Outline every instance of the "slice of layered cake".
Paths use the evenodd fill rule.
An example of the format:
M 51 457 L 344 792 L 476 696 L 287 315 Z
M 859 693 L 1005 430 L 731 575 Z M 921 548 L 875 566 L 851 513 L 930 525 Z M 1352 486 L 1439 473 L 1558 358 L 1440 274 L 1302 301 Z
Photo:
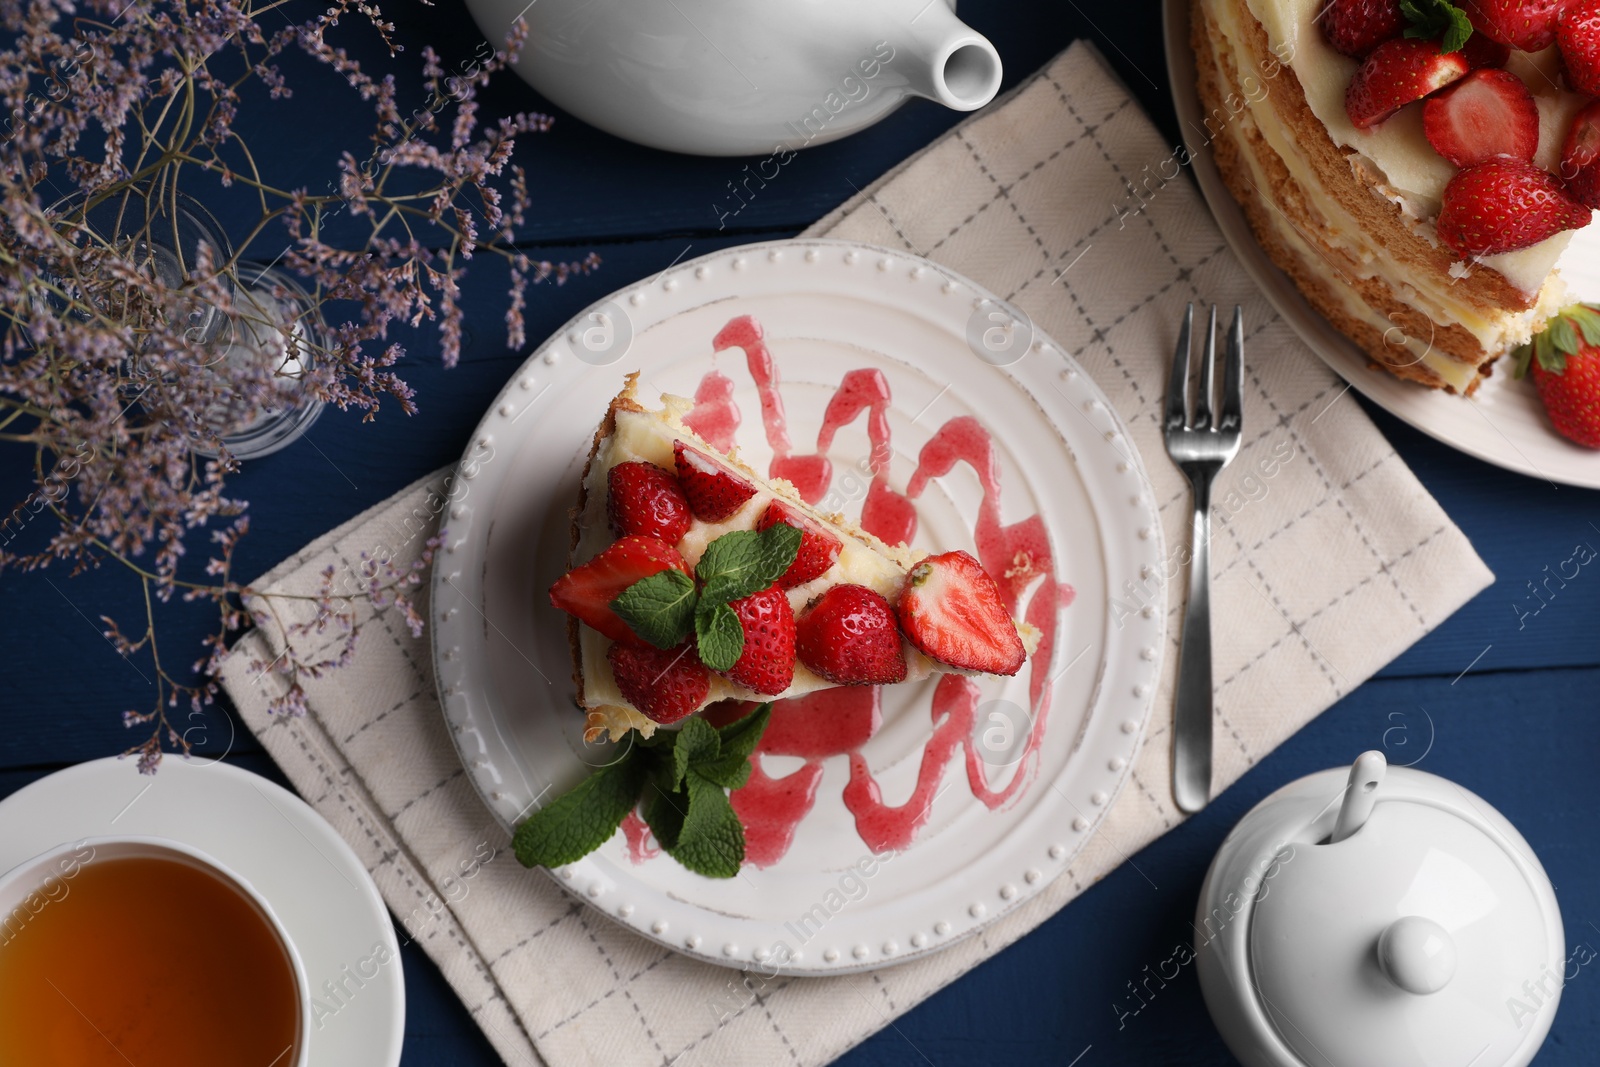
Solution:
M 1007 614 L 997 584 L 968 552 L 954 551 L 931 556 L 885 543 L 839 516 L 825 515 L 807 505 L 788 482 L 765 479 L 735 458 L 716 449 L 682 422 L 693 401 L 663 395 L 663 409 L 649 411 L 636 400 L 634 373 L 603 416 L 586 465 L 572 525 L 570 570 L 549 589 L 550 604 L 567 613 L 577 699 L 586 714 L 586 738 L 620 737 L 633 728 L 645 737 L 721 699 L 788 699 L 833 686 L 891 684 L 948 671 L 1014 675 L 1038 642 L 1037 631 Z
M 1263 248 L 1317 310 L 1383 368 L 1406 380 L 1471 395 L 1497 358 L 1529 340 L 1564 303 L 1564 286 L 1554 268 L 1574 229 L 1587 224 L 1600 200 L 1600 128 L 1583 73 L 1600 54 L 1600 36 L 1584 33 L 1591 4 L 1486 0 L 1460 8 L 1432 0 L 1195 0 L 1191 27 L 1206 128 L 1188 133 L 1210 144 L 1225 183 L 1243 208 Z

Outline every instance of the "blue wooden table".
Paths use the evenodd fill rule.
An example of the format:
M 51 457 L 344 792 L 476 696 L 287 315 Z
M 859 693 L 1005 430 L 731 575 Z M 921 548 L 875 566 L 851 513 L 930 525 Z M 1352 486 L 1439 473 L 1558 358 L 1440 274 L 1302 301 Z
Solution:
M 1556 884 L 1570 945 L 1600 945 L 1600 572 L 1586 567 L 1535 614 L 1529 588 L 1584 544 L 1600 546 L 1600 495 L 1511 474 L 1456 453 L 1378 411 L 1375 420 L 1498 575 L 1494 586 L 1257 766 L 1206 810 L 1135 857 L 1140 874 L 1126 864 L 1030 936 L 910 1012 L 845 1057 L 844 1064 L 1224 1064 L 1233 1062 L 1206 1015 L 1191 967 L 1130 1015 L 1129 986 L 1191 937 L 1189 921 L 1208 861 L 1231 825 L 1261 797 L 1299 775 L 1348 761 L 1370 747 L 1458 781 L 1497 805 L 1526 835 Z M 730 245 L 794 234 L 950 125 L 958 116 L 916 101 L 865 134 L 803 152 L 720 229 L 718 207 L 743 161 L 680 157 L 632 146 L 559 116 L 553 131 L 518 145 L 538 202 L 526 236 L 536 256 L 570 260 L 596 250 L 605 260 L 597 274 L 534 292 L 527 333 L 537 340 L 602 295 L 670 263 Z M 458 456 L 475 422 L 523 356 L 505 349 L 497 271 L 487 268 L 468 279 L 470 326 L 460 367 L 446 371 L 430 338 L 413 336 L 403 374 L 418 390 L 421 412 L 409 419 L 389 409 L 372 425 L 329 411 L 303 445 L 251 464 L 231 487 L 252 504 L 253 529 L 239 553 L 239 574 L 252 577 L 325 530 Z M 119 751 L 129 742 L 118 715 L 151 699 L 140 672 L 109 649 L 92 620 L 104 613 L 135 621 L 143 610 L 136 582 L 109 566 L 79 579 L 55 572 L 0 575 L 0 671 L 0 795 L 69 764 Z M 1037 4 L 1022 0 L 965 0 L 962 14 L 999 47 L 1009 88 L 1079 36 L 1094 39 L 1170 139 L 1177 133 L 1160 48 L 1158 6 L 1150 0 L 1115 5 Z M 295 182 L 320 191 L 332 177 L 338 150 L 364 144 L 367 119 L 330 72 L 289 64 L 295 100 L 254 109 L 242 126 Z M 408 1067 L 495 1064 L 494 1054 L 431 963 L 412 945 L 405 950 Z M 392 66 L 405 94 L 420 98 L 420 48 L 431 43 L 447 65 L 471 56 L 481 41 L 457 0 L 406 6 L 391 11 L 408 50 Z M 1569 983 L 1540 1065 L 1595 1063 L 1600 1039 L 1600 968 L 1586 967 Z M 211 617 L 204 609 L 173 604 L 157 612 L 167 648 L 195 648 Z M 531 91 L 509 82 L 485 101 L 488 113 L 545 107 Z M 281 782 L 283 778 L 249 738 L 241 738 L 229 759 Z M 25 496 L 22 454 L 12 453 L 0 470 L 0 500 Z M 223 193 L 207 199 L 225 222 L 242 217 Z M 293 0 L 294 17 L 307 18 L 311 0 Z

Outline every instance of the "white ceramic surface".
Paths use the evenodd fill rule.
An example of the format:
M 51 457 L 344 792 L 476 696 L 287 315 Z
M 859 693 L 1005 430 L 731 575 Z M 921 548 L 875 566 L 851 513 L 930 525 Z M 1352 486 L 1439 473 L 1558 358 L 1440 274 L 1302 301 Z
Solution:
M 1272 794 L 1246 815 L 1222 845 L 1204 883 L 1196 915 L 1198 971 L 1207 1006 L 1234 1055 L 1250 1067 L 1303 1067 L 1331 1063 L 1386 1067 L 1525 1067 L 1537 1052 L 1554 1019 L 1567 962 L 1562 922 L 1552 887 L 1539 862 L 1517 830 L 1485 801 L 1446 779 L 1409 768 L 1391 767 L 1375 791 L 1370 815 L 1354 835 L 1328 844 L 1349 772 L 1339 767 L 1303 778 Z
M 1210 151 L 1196 144 L 1191 169 L 1227 242 L 1247 273 L 1306 344 L 1355 389 L 1398 418 L 1450 446 L 1495 465 L 1555 483 L 1600 489 L 1600 452 L 1578 446 L 1553 431 L 1531 382 L 1512 379 L 1510 361 L 1503 358 L 1470 399 L 1418 386 L 1369 367 L 1366 356 L 1306 302 L 1290 279 L 1275 267 L 1256 241 L 1248 222 L 1221 179 Z M 1203 113 L 1195 87 L 1195 61 L 1189 45 L 1189 0 L 1163 0 L 1166 54 L 1179 123 L 1185 131 L 1204 130 Z M 1600 301 L 1600 223 L 1578 232 L 1557 265 L 1575 299 Z
M 71 894 L 71 878 L 87 864 L 109 859 L 152 858 L 185 864 L 207 872 L 247 899 L 272 930 L 289 961 L 297 996 L 297 1053 L 293 1060 L 282 1061 L 282 1067 L 308 1067 L 311 1019 L 309 988 L 302 958 L 285 927 L 270 904 L 247 880 L 207 853 L 179 841 L 153 836 L 94 836 L 66 842 L 11 867 L 0 878 L 0 916 L 12 915 L 29 901 L 53 901 Z M 55 893 L 58 886 L 65 891 L 60 897 Z
M 1039 334 L 1004 358 L 981 360 L 968 342 L 1015 312 L 960 276 L 905 253 L 832 241 L 800 240 L 730 249 L 674 268 L 597 304 L 551 338 L 514 374 L 477 429 L 462 462 L 434 575 L 432 621 L 441 703 L 470 776 L 500 820 L 511 826 L 547 788 L 563 791 L 616 752 L 582 745 L 582 717 L 573 706 L 564 617 L 545 600 L 547 587 L 566 567 L 569 509 L 597 420 L 629 370 L 642 369 L 640 396 L 690 395 L 713 366 L 731 378 L 744 422 L 736 437 L 742 456 L 760 470 L 769 460 L 754 384 L 737 350 L 713 358 L 710 339 L 732 317 L 750 313 L 765 326 L 797 455 L 811 451 L 824 408 L 846 370 L 877 367 L 891 384 L 892 487 L 903 492 L 924 442 L 951 417 L 971 415 L 993 435 L 1006 525 L 1041 515 L 1060 580 L 1076 588 L 1076 600 L 1059 612 L 1054 656 L 1033 661 L 1016 679 L 983 679 L 983 697 L 1026 708 L 1029 672 L 1048 670 L 1054 691 L 1032 781 L 1013 805 L 994 812 L 974 799 L 959 759 L 947 768 L 927 822 L 911 847 L 864 878 L 847 873 L 868 851 L 841 799 L 850 768 L 843 755 L 824 759 L 816 803 L 781 862 L 720 882 L 692 875 L 664 856 L 633 864 L 620 833 L 598 852 L 558 872 L 573 893 L 649 938 L 721 965 L 744 966 L 783 939 L 799 956 L 786 973 L 829 974 L 891 964 L 949 944 L 1025 902 L 1066 869 L 1125 783 L 1153 697 L 1165 624 L 1162 540 L 1151 489 L 1122 424 L 1097 387 L 1057 345 Z M 932 681 L 885 689 L 882 726 L 861 751 L 890 804 L 909 798 L 931 730 Z M 969 468 L 959 465 L 919 497 L 917 548 L 970 548 L 982 490 Z M 864 418 L 856 418 L 829 448 L 839 509 L 854 518 L 866 491 Z M 827 921 L 799 944 L 789 928 L 821 903 Z M 794 757 L 762 757 L 767 773 L 786 776 L 802 763 Z M 986 773 L 997 788 L 1009 782 L 1015 767 L 992 766 Z M 1125 598 L 1142 583 L 1150 611 Z M 978 728 L 1004 731 L 1004 724 L 979 719 Z
M 154 777 L 140 776 L 133 761 L 110 758 L 84 763 L 45 777 L 0 801 L 0 869 L 9 869 L 62 845 L 113 837 L 155 839 L 217 865 L 267 905 L 267 910 L 297 954 L 302 983 L 311 997 L 302 1067 L 394 1067 L 400 1060 L 404 1023 L 404 991 L 397 940 L 384 904 L 361 862 L 332 828 L 305 803 L 268 780 L 224 764 L 167 757 Z M 389 960 L 358 988 L 351 986 L 344 968 L 356 970 L 381 947 Z M 335 1001 L 324 987 L 325 982 L 344 982 L 350 993 Z M 330 1011 L 317 1011 L 318 999 Z
M 584 121 L 640 144 L 694 154 L 768 156 L 750 173 L 729 174 L 734 183 L 753 180 L 752 194 L 801 148 L 837 139 L 878 121 L 911 95 L 924 96 L 958 110 L 974 110 L 992 100 L 1001 80 L 1001 62 L 991 43 L 953 16 L 954 0 L 810 0 L 804 3 L 751 4 L 740 0 L 617 0 L 598 4 L 588 0 L 466 0 L 486 40 L 498 48 L 518 16 L 527 21 L 529 35 L 515 70 L 539 92 Z

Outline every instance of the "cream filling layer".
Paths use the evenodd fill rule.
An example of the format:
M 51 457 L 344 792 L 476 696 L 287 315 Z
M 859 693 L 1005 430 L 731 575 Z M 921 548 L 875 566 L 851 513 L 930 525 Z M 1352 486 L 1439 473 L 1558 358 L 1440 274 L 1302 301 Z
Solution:
M 1336 144 L 1354 149 L 1369 168 L 1384 176 L 1386 196 L 1401 207 L 1431 243 L 1437 244 L 1432 222 L 1439 210 L 1445 186 L 1457 169 L 1433 150 L 1423 134 L 1421 107 L 1410 106 L 1372 129 L 1358 130 L 1350 121 L 1343 105 L 1347 86 L 1360 64 L 1329 47 L 1315 21 L 1326 0 L 1243 0 L 1251 13 L 1263 25 L 1275 54 L 1288 57 L 1312 110 Z M 1552 172 L 1558 167 L 1562 144 L 1574 114 L 1586 100 L 1559 87 L 1560 54 L 1554 47 L 1533 55 L 1514 51 L 1507 67 L 1527 84 L 1540 110 L 1540 142 L 1534 162 Z M 1524 250 L 1481 258 L 1481 263 L 1503 275 L 1511 284 L 1531 295 L 1539 292 L 1571 237 L 1565 232 Z
M 1324 275 L 1324 280 L 1344 311 L 1353 318 L 1370 326 L 1384 336 L 1386 342 L 1392 341 L 1412 354 L 1414 364 L 1421 364 L 1442 381 L 1464 394 L 1477 375 L 1476 367 L 1433 350 L 1425 340 L 1414 338 L 1383 317 L 1343 280 L 1337 270 Z M 1304 262 L 1315 263 L 1324 253 L 1310 244 L 1279 210 L 1270 213 L 1272 229 Z M 1265 181 L 1254 156 L 1246 147 L 1241 153 L 1256 182 Z
M 1263 137 L 1325 223 L 1319 236 L 1359 265 L 1362 278 L 1380 280 L 1402 302 L 1416 308 L 1439 325 L 1459 325 L 1474 336 L 1487 353 L 1495 354 L 1527 340 L 1542 317 L 1539 309 L 1559 302 L 1559 293 L 1543 292 L 1538 307 L 1527 311 L 1485 310 L 1476 304 L 1451 298 L 1450 290 L 1426 284 L 1430 280 L 1409 275 L 1370 246 L 1358 222 L 1325 189 L 1316 172 L 1272 110 L 1270 84 L 1262 94 L 1244 98 L 1245 108 L 1229 122 L 1246 122 Z M 1395 325 L 1368 306 L 1319 250 L 1297 232 L 1274 203 L 1274 228 L 1302 253 L 1307 264 L 1339 292 L 1349 311 L 1383 333 L 1394 332 Z M 1255 72 L 1258 62 L 1245 45 L 1237 7 L 1228 0 L 1219 0 L 1211 6 L 1236 72 Z M 1281 30 L 1266 22 L 1270 40 L 1289 40 L 1295 69 L 1300 77 L 1304 51 L 1315 48 L 1354 68 L 1354 63 L 1323 44 L 1318 28 L 1294 38 L 1273 38 Z M 1451 364 L 1464 370 L 1437 371 L 1459 389 L 1458 378 L 1470 382 L 1476 367 L 1427 348 L 1428 341 L 1407 338 L 1407 347 L 1420 346 L 1428 354 L 1419 358 L 1429 368 Z M 1512 256 L 1525 256 L 1537 249 L 1552 262 L 1571 238 L 1564 234 Z M 1242 155 L 1249 159 L 1253 182 L 1264 200 L 1266 183 L 1247 145 L 1241 143 Z M 1453 173 L 1454 169 L 1421 140 L 1420 116 L 1414 116 L 1419 128 L 1414 134 L 1426 153 Z M 1433 242 L 1432 223 L 1412 216 L 1410 225 Z M 1380 135 L 1402 121 L 1414 107 L 1379 126 Z M 1531 292 L 1538 292 L 1550 270 L 1545 263 Z M 1404 195 L 1382 189 L 1387 198 L 1408 207 Z M 1345 126 L 1355 133 L 1344 114 L 1341 90 L 1337 111 Z M 1496 270 L 1501 256 L 1484 258 L 1481 263 Z M 1293 7 L 1300 0 L 1290 0 L 1279 8 Z M 1252 12 L 1257 5 L 1244 0 Z

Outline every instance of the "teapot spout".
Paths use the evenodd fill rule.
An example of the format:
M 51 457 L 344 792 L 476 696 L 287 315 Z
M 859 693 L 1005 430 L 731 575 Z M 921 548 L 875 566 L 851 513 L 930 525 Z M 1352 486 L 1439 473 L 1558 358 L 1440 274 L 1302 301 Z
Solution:
M 1002 66 L 998 53 L 990 41 L 957 18 L 946 0 L 932 0 L 903 31 L 911 61 L 907 66 L 907 89 L 958 111 L 976 110 L 993 100 L 1001 82 Z

